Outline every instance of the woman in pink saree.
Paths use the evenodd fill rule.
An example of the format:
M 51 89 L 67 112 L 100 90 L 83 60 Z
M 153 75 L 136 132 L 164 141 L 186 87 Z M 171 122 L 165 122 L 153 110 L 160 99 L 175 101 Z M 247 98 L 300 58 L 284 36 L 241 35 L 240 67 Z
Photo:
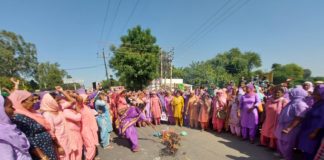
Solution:
M 58 142 L 63 149 L 65 154 L 60 155 L 59 158 L 61 160 L 69 160 L 70 155 L 72 151 L 71 146 L 71 142 L 69 141 L 70 137 L 69 133 L 69 129 L 67 128 L 67 124 L 61 108 L 51 94 L 47 93 L 48 94 L 45 94 L 41 102 L 41 106 L 40 109 L 43 113 L 44 118 L 50 123 L 51 128 L 50 132 L 55 136 Z

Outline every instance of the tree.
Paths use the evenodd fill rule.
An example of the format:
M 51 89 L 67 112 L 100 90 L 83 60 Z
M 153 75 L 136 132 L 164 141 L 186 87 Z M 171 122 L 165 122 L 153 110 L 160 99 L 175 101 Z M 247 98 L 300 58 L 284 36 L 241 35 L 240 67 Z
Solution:
M 273 70 L 278 69 L 283 65 L 276 63 L 274 63 L 273 65 L 272 63 L 272 68 Z
M 247 66 L 248 74 L 250 75 L 253 68 L 256 68 L 261 67 L 262 63 L 261 59 L 259 55 L 260 54 L 258 54 L 254 52 L 247 52 L 242 56 L 245 57 L 247 60 L 247 64 L 248 62 Z
M 237 48 L 232 48 L 232 49 L 223 53 L 218 54 L 213 58 L 205 62 L 211 64 L 214 70 L 218 70 L 221 71 L 220 68 L 224 68 L 226 72 L 219 72 L 223 74 L 225 75 L 221 75 L 217 74 L 218 76 L 223 77 L 230 77 L 236 79 L 238 79 L 243 76 L 246 77 L 250 77 L 251 71 L 256 68 L 261 66 L 262 62 L 260 57 L 257 53 L 253 52 L 242 52 Z
M 23 38 L 23 37 L 12 32 L 6 31 L 2 30 L 4 31 L 0 31 L 0 74 L 1 76 L 12 77 L 33 77 L 36 71 L 38 62 L 37 61 L 37 53 L 35 45 L 29 42 L 26 42 Z
M 312 73 L 310 69 L 304 69 L 304 73 L 303 78 L 305 79 L 309 79 L 310 78 Z
M 103 80 L 101 83 L 103 89 L 108 89 L 112 86 L 119 86 L 120 84 L 120 82 L 116 80 L 111 76 L 113 75 L 110 75 L 110 79 L 108 80 Z
M 186 69 L 182 67 L 178 67 L 178 68 L 173 66 L 172 73 L 173 78 L 176 78 L 183 79 L 187 73 L 185 72 L 188 70 L 184 70 Z M 168 75 L 167 77 L 169 77 Z
M 281 65 L 277 65 L 273 70 L 274 76 L 274 84 L 279 84 L 284 82 L 289 78 L 291 78 L 295 80 L 302 79 L 304 75 L 304 71 L 302 67 L 296 64 L 292 63 L 292 64 Z
M 73 90 L 83 87 L 78 83 L 69 83 L 67 84 L 63 84 L 62 87 L 67 90 Z
M 63 78 L 67 75 L 66 71 L 62 70 L 59 65 L 58 63 L 52 63 L 46 62 L 44 63 L 40 63 L 37 68 L 36 77 L 36 79 L 42 89 L 53 89 L 58 85 L 62 85 L 63 83 Z
M 9 77 L 2 77 L 1 75 L 0 80 L 0 89 L 2 90 L 4 88 L 11 90 L 14 86 L 12 82 L 11 82 Z
M 110 61 L 110 65 L 116 72 L 116 74 L 119 78 L 126 86 L 128 88 L 132 90 L 138 90 L 142 89 L 148 85 L 150 81 L 158 77 L 159 55 L 160 47 L 156 43 L 156 38 L 151 35 L 150 29 L 143 29 L 139 26 L 137 26 L 128 30 L 128 34 L 121 37 L 121 45 L 117 48 L 116 46 L 112 46 L 111 51 L 115 54 Z

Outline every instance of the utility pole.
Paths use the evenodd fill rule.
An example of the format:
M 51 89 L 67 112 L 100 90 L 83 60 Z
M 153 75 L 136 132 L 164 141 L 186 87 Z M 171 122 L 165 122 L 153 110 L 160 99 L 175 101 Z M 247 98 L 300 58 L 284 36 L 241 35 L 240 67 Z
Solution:
M 172 69 L 173 71 L 172 63 L 174 56 L 173 58 L 174 54 L 174 48 L 172 48 L 168 55 L 168 60 L 170 64 L 170 89 L 172 92 L 172 85 L 173 87 L 172 80 Z
M 165 70 L 164 73 L 164 89 L 167 89 L 166 80 L 167 74 L 167 70 Z M 163 61 L 166 63 L 164 64 L 168 64 L 167 58 L 167 54 L 166 53 L 163 59 Z M 166 65 L 165 65 L 166 67 L 168 66 Z
M 102 54 L 102 57 L 99 56 L 98 58 L 103 58 L 104 62 L 106 77 L 108 83 L 109 80 L 108 67 L 107 68 L 106 55 L 108 59 L 108 57 L 105 53 L 103 48 Z
M 160 51 L 160 59 L 161 63 L 160 66 L 161 64 L 160 70 L 161 74 L 160 72 L 160 79 L 159 82 L 160 80 L 159 86 L 160 84 L 160 88 L 162 88 L 162 84 L 163 74 L 163 54 L 161 50 Z

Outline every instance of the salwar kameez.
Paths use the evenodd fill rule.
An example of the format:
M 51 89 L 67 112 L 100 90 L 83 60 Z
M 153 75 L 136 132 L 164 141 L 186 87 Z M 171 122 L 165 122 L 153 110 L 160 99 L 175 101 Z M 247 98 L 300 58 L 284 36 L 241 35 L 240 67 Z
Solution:
M 232 101 L 232 104 L 229 105 L 231 105 L 230 109 L 229 122 L 230 129 L 232 134 L 234 134 L 238 136 L 241 136 L 241 129 L 240 122 L 240 118 L 238 117 L 239 107 L 238 101 Z
M 247 139 L 249 137 L 252 142 L 255 139 L 257 126 L 258 124 L 258 111 L 256 107 L 260 104 L 260 100 L 256 94 L 246 94 L 240 98 L 240 112 L 241 118 L 240 120 L 242 129 L 242 133 L 243 139 Z M 254 108 L 251 112 L 248 111 L 251 109 Z
M 226 103 L 227 101 L 225 95 L 222 95 L 226 93 L 219 91 L 217 93 L 217 97 L 215 96 L 212 101 L 213 110 L 212 121 L 213 125 L 213 129 L 220 133 L 222 130 L 224 126 L 225 122 L 225 117 L 222 118 L 218 116 L 218 112 L 222 110 L 225 111 L 226 107 Z
M 167 113 L 166 113 L 168 117 L 168 120 L 170 124 L 175 124 L 175 121 L 173 115 L 174 117 L 171 101 L 172 103 L 173 97 L 171 96 L 166 96 L 165 99 L 165 104 Z
M 209 117 L 209 113 L 210 109 L 211 101 L 210 99 L 207 99 L 206 102 L 204 100 L 200 100 L 200 106 L 201 106 L 200 108 L 198 120 L 200 123 L 201 127 L 204 131 L 204 129 L 207 129 L 208 125 Z
M 276 148 L 276 144 L 277 140 L 274 134 L 275 130 L 276 129 L 279 115 L 283 107 L 287 104 L 287 100 L 282 97 L 283 98 L 275 99 L 277 100 L 272 99 L 272 98 L 268 100 L 265 106 L 265 111 L 266 117 L 264 122 L 262 126 L 261 132 L 260 141 L 262 145 L 267 146 L 274 149 Z
M 184 100 L 182 96 L 177 96 L 179 97 L 174 97 L 172 101 L 173 110 L 174 112 L 174 116 L 176 124 L 177 125 L 183 126 L 183 116 L 182 114 L 184 110 Z
M 198 122 L 199 112 L 200 106 L 199 99 L 196 95 L 192 95 L 194 96 L 190 97 L 188 104 L 188 111 L 186 112 L 189 112 L 190 122 L 190 127 L 194 128 L 198 128 Z

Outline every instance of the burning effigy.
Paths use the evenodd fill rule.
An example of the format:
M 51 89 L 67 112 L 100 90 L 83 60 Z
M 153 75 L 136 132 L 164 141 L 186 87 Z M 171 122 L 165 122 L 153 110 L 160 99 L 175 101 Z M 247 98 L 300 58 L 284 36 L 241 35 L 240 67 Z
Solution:
M 166 147 L 162 149 L 161 150 L 161 155 L 164 156 L 172 156 L 176 155 L 177 152 L 180 146 L 180 142 L 181 140 L 180 135 L 175 132 L 171 130 L 165 130 L 161 132 L 161 143 Z

